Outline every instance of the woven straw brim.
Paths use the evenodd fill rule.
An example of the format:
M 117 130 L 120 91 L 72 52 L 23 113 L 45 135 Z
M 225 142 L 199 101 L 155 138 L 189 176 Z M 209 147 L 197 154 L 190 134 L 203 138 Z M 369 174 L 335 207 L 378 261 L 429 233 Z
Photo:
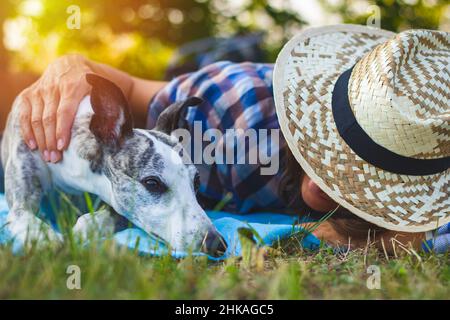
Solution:
M 366 221 L 391 230 L 411 232 L 422 232 L 432 230 L 450 221 L 450 169 L 438 174 L 423 176 L 410 176 L 391 173 L 372 166 L 354 153 L 340 136 L 334 122 L 331 106 L 332 92 L 337 79 L 342 73 L 350 68 L 378 45 L 392 38 L 395 34 L 384 30 L 352 25 L 338 25 L 306 30 L 289 41 L 278 56 L 274 72 L 274 89 L 276 109 L 281 129 L 291 151 L 307 175 L 336 202 Z

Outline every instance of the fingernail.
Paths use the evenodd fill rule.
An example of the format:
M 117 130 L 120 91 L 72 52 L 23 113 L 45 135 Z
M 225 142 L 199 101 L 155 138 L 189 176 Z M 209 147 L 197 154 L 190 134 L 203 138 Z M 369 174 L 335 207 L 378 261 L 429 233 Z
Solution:
M 51 154 L 51 161 L 52 163 L 56 163 L 58 160 L 58 154 L 54 151 L 52 151 Z
M 46 149 L 43 154 L 44 156 L 44 160 L 48 162 L 49 160 L 50 162 L 50 155 L 48 151 Z
M 57 142 L 57 149 L 60 151 L 62 151 L 64 147 L 64 141 L 61 137 Z
M 36 149 L 37 146 L 35 141 L 32 139 L 30 139 L 28 144 L 30 149 L 32 150 Z

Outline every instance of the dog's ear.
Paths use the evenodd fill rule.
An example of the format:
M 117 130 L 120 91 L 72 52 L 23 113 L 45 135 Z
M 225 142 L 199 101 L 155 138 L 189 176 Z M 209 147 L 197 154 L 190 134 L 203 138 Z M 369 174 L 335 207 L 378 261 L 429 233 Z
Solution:
M 86 74 L 86 80 L 92 87 L 90 98 L 91 103 L 94 113 L 90 123 L 90 129 L 100 143 L 112 149 L 117 149 L 123 141 L 125 137 L 132 135 L 133 122 L 128 103 L 126 98 L 121 89 L 112 82 L 102 77 L 95 74 Z
M 154 129 L 158 131 L 163 132 L 170 135 L 172 131 L 176 130 L 176 129 L 185 127 L 185 116 L 187 111 L 187 107 L 192 106 L 196 106 L 200 105 L 203 101 L 201 98 L 195 97 L 190 97 L 183 101 L 174 103 L 168 107 L 160 114 L 158 118 Z

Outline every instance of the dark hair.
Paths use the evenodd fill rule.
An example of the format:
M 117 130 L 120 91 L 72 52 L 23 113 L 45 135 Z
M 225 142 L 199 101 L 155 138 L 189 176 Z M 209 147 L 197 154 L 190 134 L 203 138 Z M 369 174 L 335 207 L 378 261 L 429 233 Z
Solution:
M 282 167 L 282 171 L 279 189 L 278 193 L 283 202 L 287 204 L 288 208 L 293 209 L 297 209 L 292 207 L 297 201 L 300 194 L 300 190 L 301 180 L 304 173 L 303 169 L 301 167 L 293 155 L 289 148 L 285 146 L 282 153 L 284 162 Z
M 281 198 L 287 205 L 289 209 L 296 209 L 314 211 L 307 207 L 301 208 L 291 207 L 296 204 L 301 196 L 300 186 L 302 178 L 305 173 L 297 161 L 288 147 L 286 146 L 283 151 L 284 153 L 284 165 L 282 169 L 281 179 L 279 191 L 279 195 Z M 367 236 L 369 230 L 374 231 L 378 234 L 386 230 L 360 218 L 343 207 L 339 207 L 328 220 L 332 226 L 339 234 L 346 235 L 350 235 L 355 239 L 362 239 Z M 311 217 L 316 218 L 318 214 L 316 213 L 311 214 Z M 322 217 L 328 213 L 319 213 Z

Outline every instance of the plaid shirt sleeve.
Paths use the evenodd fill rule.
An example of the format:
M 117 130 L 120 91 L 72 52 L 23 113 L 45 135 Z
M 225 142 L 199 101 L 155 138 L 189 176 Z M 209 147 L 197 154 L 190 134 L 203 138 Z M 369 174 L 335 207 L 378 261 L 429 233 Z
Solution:
M 174 102 L 183 100 L 191 96 L 201 97 L 204 101 L 200 106 L 188 108 L 186 118 L 194 145 L 194 122 L 201 123 L 202 133 L 209 129 L 218 129 L 222 134 L 216 144 L 223 146 L 224 154 L 229 151 L 234 152 L 234 159 L 233 164 L 220 163 L 220 161 L 210 164 L 194 161 L 199 171 L 201 183 L 200 192 L 206 198 L 219 201 L 228 193 L 233 196 L 225 209 L 242 214 L 257 210 L 267 210 L 282 209 L 285 205 L 279 197 L 278 193 L 280 178 L 279 170 L 274 175 L 261 175 L 260 169 L 262 165 L 259 160 L 255 163 L 247 160 L 249 155 L 254 151 L 274 157 L 278 157 L 280 166 L 282 164 L 284 141 L 282 137 L 276 115 L 273 96 L 272 79 L 273 65 L 268 64 L 244 63 L 233 63 L 224 61 L 211 64 L 195 72 L 182 75 L 172 80 L 154 97 L 149 106 L 147 124 L 148 129 L 153 128 L 160 113 L 168 106 Z M 227 143 L 226 134 L 228 129 L 238 129 L 235 134 L 243 135 L 248 129 L 268 129 L 268 142 L 255 144 L 245 143 L 245 149 L 243 153 L 239 153 L 236 144 Z M 270 133 L 270 129 L 276 129 L 278 137 L 274 139 Z M 236 154 L 245 155 L 245 162 L 236 158 Z M 207 143 L 203 141 L 202 146 L 204 150 Z M 195 154 L 191 153 L 195 159 Z

